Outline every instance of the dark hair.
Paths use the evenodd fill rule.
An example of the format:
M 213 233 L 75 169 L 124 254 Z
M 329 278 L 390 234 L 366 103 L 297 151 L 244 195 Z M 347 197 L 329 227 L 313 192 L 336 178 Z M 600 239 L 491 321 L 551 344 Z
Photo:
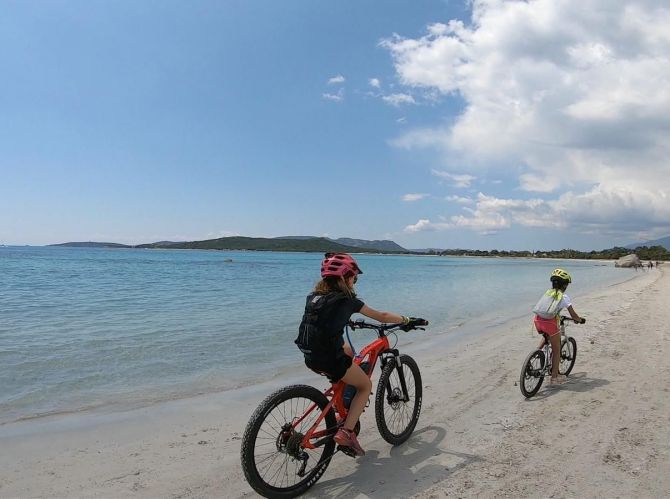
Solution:
M 552 288 L 552 289 L 556 289 L 563 290 L 566 288 L 569 283 L 570 282 L 566 280 L 559 277 L 554 276 L 551 278 Z

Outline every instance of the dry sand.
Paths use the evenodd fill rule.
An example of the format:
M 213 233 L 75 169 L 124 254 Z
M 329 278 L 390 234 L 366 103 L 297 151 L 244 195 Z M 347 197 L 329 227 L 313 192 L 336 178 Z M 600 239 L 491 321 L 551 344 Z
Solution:
M 368 454 L 356 460 L 339 454 L 307 497 L 416 497 L 424 499 L 453 497 L 670 497 L 670 330 L 670 278 L 667 267 L 636 274 L 633 280 L 575 299 L 575 309 L 589 319 L 585 326 L 571 326 L 567 332 L 578 340 L 578 358 L 569 383 L 557 388 L 543 387 L 533 400 L 524 400 L 517 385 L 522 361 L 537 342 L 528 317 L 458 341 L 417 345 L 407 350 L 420 363 L 424 384 L 424 405 L 416 432 L 404 445 L 392 449 L 377 433 L 372 409 L 363 414 L 361 441 Z M 254 387 L 157 405 L 144 409 L 112 414 L 89 413 L 46 418 L 0 426 L 0 497 L 255 497 L 243 476 L 239 462 L 239 442 L 247 419 L 260 400 L 278 386 L 297 381 L 324 387 L 323 379 L 301 371 L 294 380 L 279 378 Z

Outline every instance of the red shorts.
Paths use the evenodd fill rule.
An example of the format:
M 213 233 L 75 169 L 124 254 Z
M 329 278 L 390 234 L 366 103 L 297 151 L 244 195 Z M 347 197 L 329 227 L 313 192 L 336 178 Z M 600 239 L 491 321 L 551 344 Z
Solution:
M 534 319 L 534 324 L 539 334 L 545 333 L 550 336 L 558 334 L 559 332 L 558 322 L 556 318 L 546 319 L 536 315 Z

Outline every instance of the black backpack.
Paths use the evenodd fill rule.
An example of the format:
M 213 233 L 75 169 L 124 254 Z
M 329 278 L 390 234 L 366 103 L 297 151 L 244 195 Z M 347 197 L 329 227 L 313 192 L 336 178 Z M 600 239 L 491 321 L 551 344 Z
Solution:
M 333 292 L 326 294 L 320 294 L 312 293 L 307 296 L 304 315 L 300 324 L 298 337 L 294 341 L 303 354 L 308 355 L 318 352 L 328 351 L 332 340 L 326 334 L 322 334 L 322 327 L 320 320 L 324 310 L 328 310 L 334 304 L 346 298 L 346 294 L 339 292 Z

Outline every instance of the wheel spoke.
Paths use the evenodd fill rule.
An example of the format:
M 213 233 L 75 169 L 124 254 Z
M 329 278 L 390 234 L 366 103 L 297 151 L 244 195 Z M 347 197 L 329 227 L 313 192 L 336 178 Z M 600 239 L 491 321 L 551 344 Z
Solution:
M 306 432 L 312 428 L 322 413 L 320 409 L 326 406 L 327 400 L 323 394 L 316 389 L 302 385 L 296 385 L 280 390 L 272 395 L 257 409 L 247 427 L 243 441 L 242 462 L 246 478 L 255 490 L 263 495 L 272 495 L 279 491 L 288 491 L 292 494 L 299 495 L 309 488 L 323 472 L 328 465 L 335 448 L 334 441 L 326 439 L 315 449 L 302 448 L 302 441 Z M 335 414 L 331 411 L 319 423 L 315 430 L 325 435 L 328 426 L 335 426 Z M 304 473 L 301 477 L 297 474 L 304 466 Z M 304 414 L 316 404 L 309 414 Z

